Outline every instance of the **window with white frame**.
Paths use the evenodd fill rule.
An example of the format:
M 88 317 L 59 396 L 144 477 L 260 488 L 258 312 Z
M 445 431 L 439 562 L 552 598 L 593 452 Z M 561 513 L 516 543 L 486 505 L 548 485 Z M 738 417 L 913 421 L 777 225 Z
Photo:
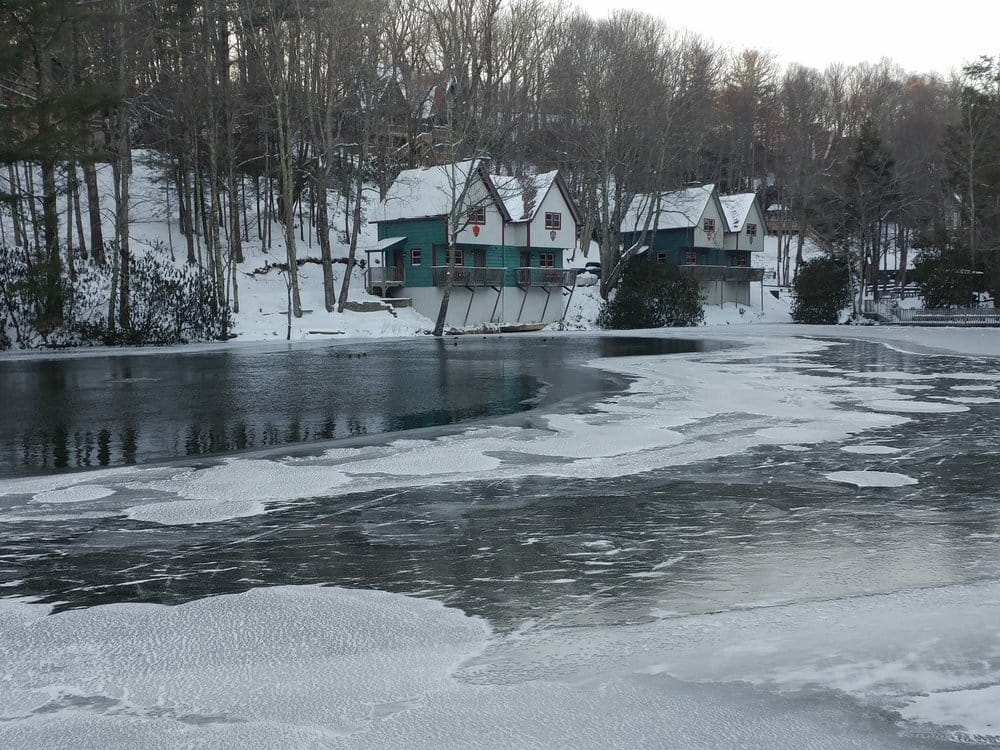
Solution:
M 757 225 L 754 223 L 748 223 L 746 227 L 746 231 L 748 238 L 751 243 L 753 242 L 757 234 Z
M 659 263 L 667 263 L 667 252 L 658 252 L 656 255 L 656 261 Z
M 561 212 L 545 212 L 545 230 L 561 230 Z
M 410 249 L 410 266 L 420 266 L 422 262 L 422 253 L 421 249 Z
M 744 253 L 734 253 L 730 258 L 730 265 L 732 266 L 745 267 L 749 265 L 748 260 L 748 254 Z
M 475 206 L 469 210 L 469 223 L 475 225 L 486 225 L 486 206 Z
M 703 219 L 703 231 L 710 234 L 715 232 L 715 219 L 707 217 Z
M 454 257 L 454 265 L 459 266 L 464 266 L 464 251 L 461 249 L 457 249 L 453 251 L 450 250 L 446 251 L 446 263 L 452 263 L 452 257 Z
M 539 266 L 543 268 L 555 268 L 555 258 L 554 253 L 543 252 L 539 254 Z
M 685 252 L 685 264 L 692 265 L 696 265 L 698 262 L 697 251 L 690 250 Z

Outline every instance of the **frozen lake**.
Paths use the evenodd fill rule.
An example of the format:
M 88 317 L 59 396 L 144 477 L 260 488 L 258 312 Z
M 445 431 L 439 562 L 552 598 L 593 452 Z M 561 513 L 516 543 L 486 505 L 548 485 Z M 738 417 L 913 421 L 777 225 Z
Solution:
M 252 345 L 223 350 L 187 351 L 180 347 L 162 355 L 151 349 L 105 357 L 66 355 L 46 358 L 0 359 L 0 391 L 6 400 L 0 414 L 0 476 L 142 463 L 431 427 L 522 411 L 550 390 L 556 398 L 581 390 L 598 394 L 614 387 L 600 372 L 567 384 L 562 380 L 566 367 L 600 357 L 696 351 L 702 345 L 693 341 L 628 338 L 491 337 L 471 336 L 438 340 L 371 341 L 341 345 Z
M 739 334 L 715 335 L 709 346 L 610 343 L 590 337 L 477 342 L 477 353 L 449 366 L 452 378 L 517 358 L 507 373 L 523 386 L 488 411 L 459 411 L 468 426 L 444 419 L 415 432 L 285 447 L 281 451 L 26 477 L 23 464 L 0 487 L 0 747 L 622 747 L 901 748 L 997 747 L 1000 740 L 1000 359 L 946 353 L 927 346 Z M 150 356 L 142 366 L 163 369 L 162 356 Z M 601 355 L 641 355 L 582 364 Z M 522 402 L 540 397 L 540 407 L 525 412 Z

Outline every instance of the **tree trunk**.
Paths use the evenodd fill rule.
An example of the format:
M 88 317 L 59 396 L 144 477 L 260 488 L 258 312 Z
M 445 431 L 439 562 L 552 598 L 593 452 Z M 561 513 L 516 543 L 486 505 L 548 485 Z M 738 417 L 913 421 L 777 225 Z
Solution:
M 446 265 L 445 283 L 442 292 L 442 297 L 440 306 L 433 333 L 434 337 L 441 337 L 443 334 L 448 311 L 453 284 L 456 254 L 453 242 L 448 244 L 450 248 Z
M 282 105 L 279 98 L 277 112 L 277 119 L 279 134 L 279 155 L 281 174 L 281 196 L 282 200 L 281 211 L 284 225 L 292 312 L 297 319 L 302 316 L 297 266 L 296 242 L 294 220 L 294 188 L 293 157 L 290 128 L 289 114 L 286 107 Z
M 128 136 L 128 118 L 126 105 L 121 105 L 119 116 L 119 127 L 124 129 L 119 131 L 119 145 L 116 163 L 116 247 L 119 258 L 119 280 L 118 321 L 120 330 L 125 331 L 129 330 L 131 324 L 130 305 L 130 239 L 129 212 L 130 188 L 129 183 L 131 167 L 130 140 Z
M 72 181 L 72 188 L 74 215 L 76 223 L 78 240 L 81 257 L 86 259 L 88 255 L 88 249 L 85 241 L 80 198 L 80 185 L 75 163 L 74 162 L 71 169 Z
M 356 255 L 357 245 L 362 216 L 363 191 L 364 179 L 364 171 L 361 167 L 367 156 L 367 150 L 363 145 L 359 158 L 359 163 L 356 172 L 354 201 L 352 215 L 352 224 L 347 265 L 342 284 L 338 308 L 338 312 L 343 312 L 348 297 L 352 273 L 356 263 Z
M 100 198 L 97 184 L 96 167 L 95 162 L 89 159 L 83 163 L 84 181 L 86 185 L 87 193 L 88 212 L 91 238 L 90 243 L 92 253 L 94 260 L 103 265 L 106 261 L 101 220 Z
M 331 246 L 330 246 L 328 206 L 326 182 L 327 175 L 325 170 L 318 170 L 314 177 L 313 190 L 317 204 L 317 231 L 320 247 L 323 278 L 324 298 L 325 309 L 329 312 L 333 312 L 336 307 L 336 301 L 335 280 L 333 275 Z
M 66 252 L 69 276 L 71 280 L 76 281 L 75 256 L 73 242 L 73 229 L 74 225 L 73 204 L 72 178 L 70 174 L 70 169 L 75 173 L 75 168 L 70 162 L 67 172 L 66 211 Z

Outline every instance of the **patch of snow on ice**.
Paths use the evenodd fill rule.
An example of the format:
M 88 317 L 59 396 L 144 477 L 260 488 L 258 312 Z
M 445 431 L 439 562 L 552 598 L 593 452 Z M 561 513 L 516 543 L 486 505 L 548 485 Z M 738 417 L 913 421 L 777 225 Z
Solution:
M 899 712 L 906 721 L 927 722 L 941 726 L 957 726 L 962 728 L 962 734 L 978 736 L 981 741 L 987 741 L 992 744 L 1000 741 L 1000 685 L 991 685 L 986 687 L 961 690 L 949 690 L 916 697 Z M 961 735 L 954 738 L 959 741 L 976 738 Z
M 970 410 L 967 406 L 937 402 L 895 399 L 877 399 L 869 403 L 870 408 L 882 412 L 914 413 L 929 414 L 941 414 L 962 412 Z
M 113 495 L 115 490 L 107 487 L 87 484 L 49 490 L 35 494 L 32 502 L 41 503 L 69 503 L 93 501 Z
M 955 397 L 945 397 L 944 400 L 949 402 L 961 404 L 987 404 L 1000 403 L 1000 399 L 989 397 L 957 396 Z
M 916 479 L 899 473 L 872 471 L 841 471 L 824 474 L 824 476 L 831 481 L 850 484 L 863 488 L 870 487 L 897 487 L 914 485 L 918 483 Z
M 900 453 L 901 449 L 883 445 L 852 445 L 841 447 L 841 451 L 852 454 L 869 455 L 894 455 Z
M 266 503 L 313 497 L 351 482 L 346 475 L 329 467 L 292 465 L 270 460 L 236 458 L 205 469 L 184 469 L 167 478 L 126 484 L 131 490 L 160 492 L 178 496 L 189 502 L 166 501 L 139 505 L 128 509 L 126 513 L 130 518 L 168 525 L 218 521 L 262 513 Z
M 451 671 L 460 661 L 478 652 L 491 632 L 485 622 L 433 601 L 377 592 L 307 586 L 258 588 L 241 594 L 212 597 L 176 606 L 119 603 L 49 615 L 45 606 L 0 601 L 0 656 L 6 677 L 0 685 L 0 747 L 68 747 L 68 736 L 76 748 L 140 747 L 189 748 L 194 738 L 203 747 L 279 748 L 354 746 L 347 736 L 379 726 L 376 707 L 392 705 L 447 688 Z

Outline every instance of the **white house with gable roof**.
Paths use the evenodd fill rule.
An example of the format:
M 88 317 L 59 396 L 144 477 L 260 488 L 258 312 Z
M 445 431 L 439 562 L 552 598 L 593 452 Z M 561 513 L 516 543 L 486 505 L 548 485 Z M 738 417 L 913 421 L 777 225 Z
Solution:
M 517 178 L 491 175 L 481 160 L 468 161 L 401 171 L 377 209 L 378 244 L 368 250 L 367 289 L 396 305 L 408 303 L 431 320 L 437 317 L 446 280 L 451 231 L 457 230 L 454 277 L 446 324 L 457 329 L 487 325 L 516 328 L 537 327 L 563 319 L 575 282 L 575 271 L 563 268 L 563 251 L 574 246 L 582 217 L 558 171 Z

